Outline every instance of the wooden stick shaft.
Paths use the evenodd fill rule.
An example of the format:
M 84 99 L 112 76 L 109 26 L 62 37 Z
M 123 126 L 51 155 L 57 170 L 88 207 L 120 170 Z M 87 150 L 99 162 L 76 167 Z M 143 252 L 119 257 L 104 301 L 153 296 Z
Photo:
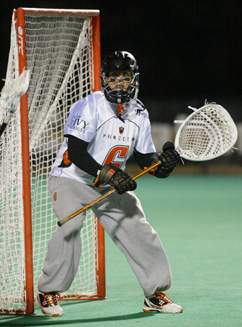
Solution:
M 65 218 L 61 220 L 57 223 L 60 227 L 65 223 L 79 214 L 85 211 L 95 204 L 99 202 L 112 194 L 117 190 L 113 189 L 111 190 L 89 204 L 82 208 Z M 155 168 L 161 164 L 160 160 L 159 162 L 158 160 L 156 163 L 150 166 L 146 169 L 142 171 L 131 178 L 134 180 L 138 178 Z

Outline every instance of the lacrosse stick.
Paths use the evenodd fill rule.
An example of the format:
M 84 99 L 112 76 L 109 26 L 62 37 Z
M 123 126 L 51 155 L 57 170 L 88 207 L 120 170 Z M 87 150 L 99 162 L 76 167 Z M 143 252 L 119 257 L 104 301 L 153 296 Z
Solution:
M 18 77 L 15 81 L 14 85 L 10 84 L 7 84 L 2 88 L 0 102 L 0 111 L 4 111 L 4 113 L 7 109 L 7 114 L 1 126 L 0 131 L 0 136 L 2 135 L 5 129 L 11 118 L 16 111 L 20 100 L 22 96 L 26 93 L 29 85 L 30 75 L 30 70 L 24 70 Z
M 204 161 L 216 158 L 222 155 L 231 149 L 234 145 L 237 139 L 238 135 L 237 129 L 235 124 L 228 112 L 220 105 L 213 103 L 209 103 L 198 109 L 190 107 L 194 112 L 189 115 L 184 121 L 173 121 L 176 123 L 182 123 L 176 134 L 175 141 L 175 147 L 182 158 L 192 161 Z
M 194 112 L 187 117 L 184 121 L 175 121 L 175 123 L 180 123 L 182 124 L 177 131 L 175 139 L 175 147 L 182 158 L 192 161 L 204 161 L 213 159 L 222 155 L 233 147 L 237 139 L 238 134 L 236 126 L 227 111 L 221 106 L 217 104 L 209 103 L 198 109 L 190 107 Z M 115 192 L 114 188 L 101 197 L 57 223 L 60 226 L 80 213 L 88 209 L 92 206 Z M 159 161 L 154 164 L 132 178 L 134 180 L 138 178 L 161 164 L 161 162 Z
M 85 211 L 95 204 L 99 202 L 112 194 L 117 190 L 115 189 L 111 189 L 111 190 L 89 204 L 75 212 L 67 217 L 63 219 L 57 223 L 60 227 L 61 226 L 65 223 L 79 214 Z M 134 180 L 140 177 L 148 172 L 153 169 L 160 165 L 160 163 L 162 162 L 158 161 L 156 163 L 150 166 L 146 169 L 142 171 L 136 175 L 131 178 Z

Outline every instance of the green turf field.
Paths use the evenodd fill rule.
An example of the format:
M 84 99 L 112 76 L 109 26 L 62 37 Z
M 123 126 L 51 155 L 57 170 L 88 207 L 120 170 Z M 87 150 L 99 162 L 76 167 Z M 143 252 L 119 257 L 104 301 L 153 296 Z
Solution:
M 0 326 L 60 326 L 64 327 L 77 326 L 100 327 L 105 326 L 133 326 L 198 327 L 202 326 L 211 327 L 238 327 L 242 325 L 242 175 L 235 176 L 231 175 L 225 176 L 202 175 L 194 176 L 175 175 L 165 180 L 159 180 L 150 176 L 144 176 L 138 180 L 138 187 L 136 193 L 141 200 L 148 219 L 152 226 L 158 231 L 169 258 L 173 275 L 173 285 L 167 293 L 172 300 L 182 305 L 184 310 L 183 314 L 151 314 L 142 312 L 143 295 L 139 285 L 123 256 L 106 235 L 106 269 L 107 299 L 102 301 L 76 302 L 67 302 L 62 304 L 65 313 L 63 317 L 55 318 L 48 318 L 43 316 L 37 307 L 35 316 L 30 317 L 0 316 Z

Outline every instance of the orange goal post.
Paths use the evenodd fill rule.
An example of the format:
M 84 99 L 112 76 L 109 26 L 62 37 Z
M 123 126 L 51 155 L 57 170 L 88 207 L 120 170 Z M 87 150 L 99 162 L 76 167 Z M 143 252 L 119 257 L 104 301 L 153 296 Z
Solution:
M 57 226 L 57 221 L 52 208 L 47 185 L 50 170 L 63 139 L 64 125 L 71 106 L 77 101 L 94 91 L 100 90 L 100 12 L 96 10 L 80 10 L 20 8 L 13 11 L 11 31 L 11 40 L 5 84 L 11 85 L 26 68 L 30 71 L 30 81 L 28 91 L 22 98 L 18 109 L 12 117 L 0 139 L 0 267 L 1 274 L 0 285 L 0 314 L 34 314 L 34 295 L 37 290 L 37 282 L 40 275 L 47 248 L 47 244 Z M 66 293 L 61 294 L 64 300 L 77 300 L 84 299 L 93 300 L 105 298 L 105 267 L 104 230 L 89 209 L 81 232 L 82 246 L 82 254 L 79 269 L 71 287 Z M 7 114 L 0 110 L 0 123 Z

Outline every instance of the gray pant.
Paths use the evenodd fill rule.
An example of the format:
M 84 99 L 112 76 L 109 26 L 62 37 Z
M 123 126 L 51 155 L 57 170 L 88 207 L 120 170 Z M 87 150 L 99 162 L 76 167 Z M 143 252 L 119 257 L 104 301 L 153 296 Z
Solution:
M 147 221 L 140 202 L 133 192 L 128 192 L 124 194 L 120 195 L 116 192 L 92 207 L 94 213 L 113 241 L 124 254 L 135 274 L 144 292 L 145 296 L 149 297 L 157 291 L 163 291 L 169 288 L 171 284 L 171 274 L 168 260 L 163 247 L 157 234 Z M 43 273 L 39 279 L 38 288 L 41 292 L 47 293 L 52 292 L 65 292 L 70 287 L 78 268 L 81 252 L 80 232 L 85 214 L 86 213 L 82 213 L 77 216 L 66 223 L 62 227 L 58 227 L 48 245 L 48 252 L 43 265 Z M 58 177 L 50 177 L 49 182 L 49 188 L 52 199 L 53 208 L 58 219 L 60 220 L 71 214 L 87 204 L 91 203 L 108 190 L 100 191 L 93 187 L 68 178 Z

